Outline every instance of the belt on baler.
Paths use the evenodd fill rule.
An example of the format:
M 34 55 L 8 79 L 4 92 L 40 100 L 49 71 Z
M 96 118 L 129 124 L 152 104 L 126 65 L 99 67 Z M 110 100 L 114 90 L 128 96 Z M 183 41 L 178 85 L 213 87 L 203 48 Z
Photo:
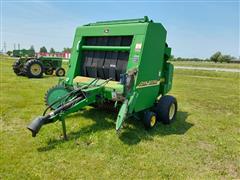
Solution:
M 81 75 L 88 77 L 107 79 L 111 78 L 113 80 L 119 81 L 120 79 L 120 74 L 122 74 L 126 72 L 127 65 L 129 56 L 129 51 L 108 51 L 88 50 L 83 50 L 83 54 Z M 120 47 L 127 47 L 131 45 L 133 36 L 111 36 L 107 37 L 85 37 L 84 45 L 93 47 L 96 46 L 102 46 L 106 47 L 108 46 L 115 47 L 119 46 Z

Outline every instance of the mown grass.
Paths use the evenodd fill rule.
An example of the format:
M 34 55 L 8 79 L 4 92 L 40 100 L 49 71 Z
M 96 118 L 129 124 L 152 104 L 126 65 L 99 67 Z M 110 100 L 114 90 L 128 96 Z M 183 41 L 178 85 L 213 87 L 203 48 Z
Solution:
M 23 77 L 17 77 L 11 70 L 12 59 L 1 59 L 1 95 L 0 99 L 1 107 L 1 116 L 0 145 L 1 149 L 0 162 L 0 179 L 7 179 L 160 179 L 164 178 L 185 179 L 214 179 L 225 178 L 229 179 L 240 178 L 240 129 L 239 113 L 240 91 L 239 73 L 214 72 L 185 70 L 176 70 L 174 76 L 174 85 L 171 94 L 177 97 L 179 105 L 179 109 L 176 122 L 167 126 L 159 123 L 156 128 L 150 131 L 145 131 L 140 121 L 128 119 L 119 137 L 114 131 L 116 114 L 87 107 L 83 111 L 71 115 L 67 120 L 68 141 L 62 140 L 61 124 L 57 123 L 44 126 L 36 138 L 32 138 L 25 126 L 34 118 L 41 114 L 44 108 L 43 97 L 48 88 L 56 84 L 58 77 L 46 76 L 42 79 L 30 79 Z
M 219 63 L 209 62 L 205 62 L 189 61 L 173 61 L 172 63 L 177 66 L 188 66 L 199 67 L 203 67 L 220 68 L 236 69 L 240 69 L 240 64 L 234 63 Z

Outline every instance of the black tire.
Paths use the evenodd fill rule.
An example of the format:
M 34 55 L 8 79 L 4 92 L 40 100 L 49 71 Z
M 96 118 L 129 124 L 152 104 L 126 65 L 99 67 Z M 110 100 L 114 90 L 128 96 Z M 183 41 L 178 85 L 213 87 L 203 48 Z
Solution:
M 56 76 L 62 77 L 60 76 L 65 76 L 65 70 L 62 68 L 57 68 L 55 74 L 56 72 Z
M 12 66 L 14 73 L 19 76 L 22 75 L 21 66 L 21 62 L 19 59 L 15 61 Z
M 162 123 L 164 124 L 169 124 L 173 122 L 176 118 L 177 109 L 178 107 L 176 98 L 172 96 L 168 95 L 164 96 L 162 96 L 156 106 L 155 111 L 156 112 L 158 121 L 164 122 Z
M 144 114 L 143 123 L 146 129 L 150 129 L 154 127 L 155 126 L 157 122 L 157 118 L 156 113 L 155 113 L 151 111 L 146 111 Z
M 45 74 L 48 75 L 52 75 L 54 71 L 53 70 L 52 68 L 47 68 L 49 69 L 45 70 Z
M 43 65 L 39 60 L 33 59 L 28 61 L 27 61 L 25 65 L 24 66 L 24 72 L 27 77 L 32 78 L 41 78 L 43 75 L 44 70 Z

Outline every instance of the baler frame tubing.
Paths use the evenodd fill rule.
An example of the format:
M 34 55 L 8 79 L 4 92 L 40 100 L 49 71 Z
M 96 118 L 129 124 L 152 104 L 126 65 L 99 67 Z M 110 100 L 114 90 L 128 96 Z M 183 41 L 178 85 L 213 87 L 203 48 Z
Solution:
M 80 49 L 85 50 L 92 50 L 107 51 L 130 51 L 130 48 L 132 47 L 128 46 L 86 46 L 84 45 L 80 47 L 82 48 Z

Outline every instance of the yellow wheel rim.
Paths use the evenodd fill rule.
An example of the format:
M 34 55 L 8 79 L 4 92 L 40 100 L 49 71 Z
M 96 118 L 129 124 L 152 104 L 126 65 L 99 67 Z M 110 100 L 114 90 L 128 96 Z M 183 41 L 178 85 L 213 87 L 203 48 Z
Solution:
M 59 70 L 58 73 L 60 76 L 63 76 L 64 73 L 63 70 Z
M 38 64 L 33 64 L 30 68 L 31 73 L 34 75 L 39 75 L 41 72 L 41 66 Z
M 150 120 L 150 124 L 152 128 L 155 124 L 156 122 L 156 117 L 157 116 L 153 115 Z
M 175 110 L 176 108 L 174 103 L 172 103 L 171 107 L 170 105 L 169 114 L 169 119 L 172 120 L 175 114 Z

